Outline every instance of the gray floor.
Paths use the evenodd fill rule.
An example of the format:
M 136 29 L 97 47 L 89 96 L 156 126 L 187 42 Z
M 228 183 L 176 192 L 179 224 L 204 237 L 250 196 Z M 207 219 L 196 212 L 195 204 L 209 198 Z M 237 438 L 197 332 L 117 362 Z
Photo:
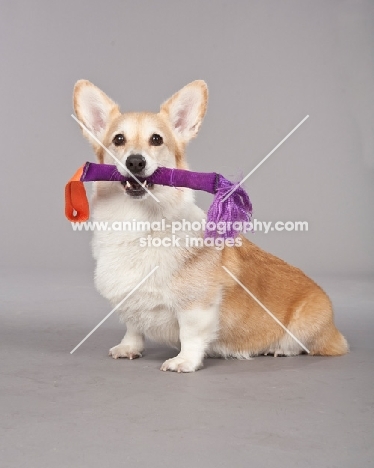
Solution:
M 93 290 L 91 277 L 75 274 L 26 272 L 21 275 L 6 271 L 2 276 L 1 305 L 1 376 L 0 463 L 1 467 L 165 467 L 303 467 L 374 467 L 373 436 L 373 382 L 374 282 L 372 278 L 349 280 L 319 279 L 335 303 L 337 324 L 350 341 L 351 353 L 341 358 L 302 357 L 286 358 L 262 357 L 249 361 L 207 359 L 205 369 L 194 374 L 163 373 L 158 370 L 163 360 L 173 355 L 174 351 L 151 343 L 144 358 L 135 361 L 113 360 L 107 356 L 108 349 L 119 342 L 124 332 L 116 316 L 112 317 L 71 356 L 70 351 L 109 311 L 109 305 Z

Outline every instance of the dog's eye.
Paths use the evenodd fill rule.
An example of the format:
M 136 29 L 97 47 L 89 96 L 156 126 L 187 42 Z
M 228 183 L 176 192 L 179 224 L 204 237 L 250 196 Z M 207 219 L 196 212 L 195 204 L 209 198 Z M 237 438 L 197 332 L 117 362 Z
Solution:
M 155 146 L 159 146 L 163 144 L 163 139 L 160 135 L 155 133 L 150 138 L 150 145 Z
M 119 134 L 115 135 L 112 141 L 113 142 L 115 146 L 120 146 L 124 145 L 126 141 L 124 135 L 122 134 Z

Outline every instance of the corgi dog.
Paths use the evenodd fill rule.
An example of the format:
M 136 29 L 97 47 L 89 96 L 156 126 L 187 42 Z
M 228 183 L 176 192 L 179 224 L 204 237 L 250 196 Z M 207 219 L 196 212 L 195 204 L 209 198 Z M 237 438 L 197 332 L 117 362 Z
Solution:
M 203 366 L 204 357 L 219 357 L 245 359 L 264 354 L 295 356 L 307 350 L 311 355 L 337 356 L 348 352 L 347 341 L 334 325 L 332 305 L 326 293 L 299 269 L 262 250 L 243 236 L 240 243 L 219 249 L 204 244 L 197 246 L 182 245 L 156 246 L 151 242 L 141 243 L 141 239 L 171 238 L 173 233 L 167 226 L 163 231 L 149 228 L 147 232 L 134 230 L 95 230 L 92 242 L 93 255 L 96 262 L 95 285 L 100 294 L 109 300 L 113 307 L 123 301 L 118 310 L 120 318 L 126 325 L 126 333 L 122 341 L 108 351 L 111 357 L 133 359 L 142 357 L 146 338 L 177 348 L 179 354 L 161 364 L 162 371 L 194 372 Z M 79 80 L 74 87 L 74 109 L 77 117 L 89 131 L 83 131 L 93 146 L 99 163 L 116 164 L 118 171 L 146 179 L 159 167 L 188 169 L 185 154 L 186 145 L 198 132 L 207 109 L 208 88 L 204 81 L 194 81 L 183 88 L 162 104 L 159 113 L 143 112 L 121 113 L 118 105 L 89 81 Z M 95 182 L 91 204 L 93 221 L 112 223 L 137 220 L 152 223 L 165 219 L 168 226 L 175 221 L 200 222 L 205 219 L 205 213 L 194 202 L 194 194 L 191 189 L 139 183 L 135 179 L 127 184 L 116 181 Z M 192 232 L 183 228 L 178 233 L 179 238 L 186 239 Z M 155 272 L 133 291 L 154 268 Z M 201 238 L 204 234 L 201 230 L 192 234 Z M 109 150 L 110 155 L 97 141 Z

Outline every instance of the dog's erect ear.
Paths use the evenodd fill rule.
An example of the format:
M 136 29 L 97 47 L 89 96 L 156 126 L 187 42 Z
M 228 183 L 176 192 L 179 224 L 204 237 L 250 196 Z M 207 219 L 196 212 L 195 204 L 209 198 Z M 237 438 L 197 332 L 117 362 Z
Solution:
M 177 137 L 186 143 L 192 138 L 196 136 L 206 111 L 208 95 L 208 89 L 206 83 L 200 79 L 187 85 L 175 94 L 161 106 L 160 113 L 166 115 L 170 122 L 173 130 Z
M 102 141 L 105 135 L 109 122 L 120 113 L 118 105 L 114 102 L 102 91 L 87 80 L 80 80 L 75 84 L 73 97 L 74 109 L 77 117 L 93 134 L 97 138 Z M 94 147 L 98 147 L 97 143 L 93 140 L 87 132 L 83 131 L 84 135 L 90 140 Z

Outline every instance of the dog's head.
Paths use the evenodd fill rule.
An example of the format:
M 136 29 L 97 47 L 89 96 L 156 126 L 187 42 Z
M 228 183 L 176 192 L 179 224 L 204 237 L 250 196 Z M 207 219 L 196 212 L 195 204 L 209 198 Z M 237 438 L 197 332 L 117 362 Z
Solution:
M 186 169 L 187 165 L 184 156 L 185 146 L 192 138 L 196 136 L 206 111 L 208 93 L 206 83 L 200 80 L 192 82 L 175 94 L 162 105 L 158 113 L 143 112 L 139 113 L 121 113 L 118 105 L 108 97 L 105 93 L 88 81 L 82 79 L 76 83 L 74 90 L 74 107 L 77 117 L 87 128 L 95 138 L 84 131 L 85 136 L 89 139 L 93 146 L 100 163 L 115 164 L 120 172 L 125 176 L 129 176 L 129 171 L 137 178 L 148 178 L 159 166 Z M 147 200 L 150 190 L 159 198 L 177 195 L 175 189 L 168 187 L 154 186 L 146 183 L 145 188 L 134 180 L 128 183 L 115 183 L 113 190 L 120 191 L 130 199 Z M 108 149 L 112 156 L 99 145 L 97 140 Z

